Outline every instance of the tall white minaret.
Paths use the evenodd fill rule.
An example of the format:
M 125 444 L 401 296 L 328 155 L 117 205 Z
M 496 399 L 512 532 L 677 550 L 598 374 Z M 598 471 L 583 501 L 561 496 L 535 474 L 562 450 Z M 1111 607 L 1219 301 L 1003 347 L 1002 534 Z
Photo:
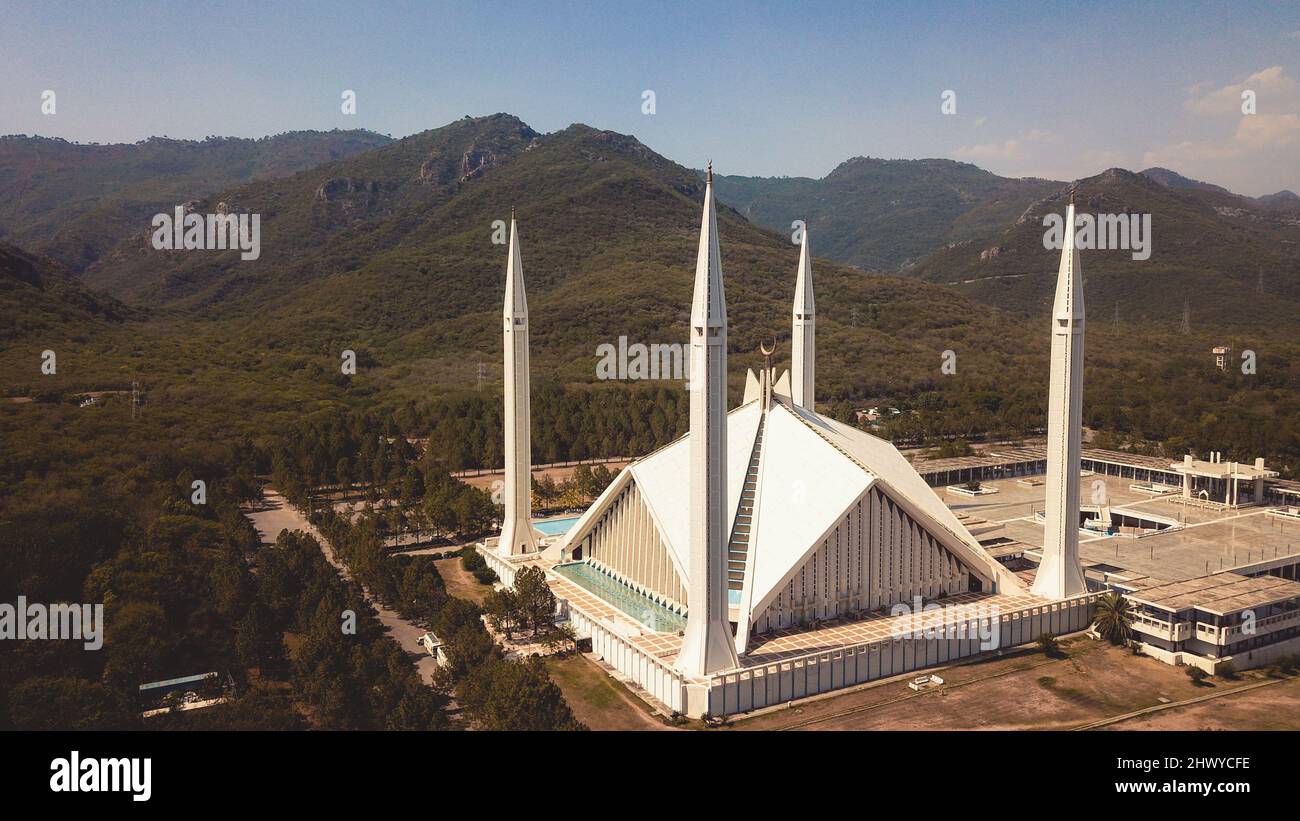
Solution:
M 690 324 L 689 532 L 690 538 L 687 627 L 675 666 L 687 676 L 700 676 L 739 666 L 729 625 L 725 569 L 728 531 L 726 458 L 727 372 L 727 322 L 710 162 L 707 174 Z
M 1052 599 L 1060 599 L 1084 593 L 1087 589 L 1078 555 L 1080 519 L 1081 417 L 1085 314 L 1082 275 L 1079 254 L 1075 244 L 1074 188 L 1066 212 L 1063 244 L 1052 316 L 1051 370 L 1049 390 L 1045 536 L 1041 562 L 1031 592 Z
M 503 524 L 497 550 L 505 556 L 538 552 L 536 536 L 531 524 L 531 446 L 530 423 L 530 382 L 528 336 L 528 312 L 520 250 L 514 212 L 512 207 L 503 317 L 505 414 L 505 476 Z
M 803 230 L 793 309 L 791 388 L 793 403 L 809 410 L 815 410 L 815 304 L 807 226 L 806 221 Z

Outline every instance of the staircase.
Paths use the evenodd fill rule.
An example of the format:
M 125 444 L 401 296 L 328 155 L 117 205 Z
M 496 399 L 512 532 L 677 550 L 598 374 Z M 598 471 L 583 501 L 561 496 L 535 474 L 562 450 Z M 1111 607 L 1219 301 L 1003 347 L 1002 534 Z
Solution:
M 736 516 L 728 546 L 727 583 L 728 591 L 742 591 L 751 540 L 754 502 L 756 494 L 757 478 L 766 417 L 765 413 L 760 420 L 743 485 Z

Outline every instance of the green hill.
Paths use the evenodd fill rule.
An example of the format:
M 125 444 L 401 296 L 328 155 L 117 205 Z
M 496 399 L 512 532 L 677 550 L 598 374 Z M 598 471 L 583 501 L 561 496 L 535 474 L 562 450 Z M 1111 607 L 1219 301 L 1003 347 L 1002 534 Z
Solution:
M 211 196 L 197 206 L 208 211 L 218 200 L 262 216 L 261 258 L 242 262 L 236 252 L 157 252 L 141 237 L 120 245 L 87 272 L 87 281 L 128 300 L 236 325 L 259 348 L 295 347 L 321 353 L 349 348 L 371 350 L 396 389 L 431 383 L 474 385 L 479 360 L 499 368 L 498 328 L 505 248 L 491 242 L 494 220 L 508 220 L 511 205 L 517 205 L 533 321 L 534 362 L 560 382 L 592 380 L 596 346 L 626 336 L 632 341 L 673 343 L 685 339 L 703 183 L 696 173 L 662 158 L 632 137 L 579 125 L 541 136 L 515 117 L 496 115 L 464 120 L 280 180 L 257 182 Z M 936 374 L 939 352 L 995 331 L 1006 340 L 1019 338 L 1017 325 L 947 290 L 903 278 L 869 276 L 845 266 L 820 262 L 816 273 L 822 324 L 824 397 L 865 395 L 928 382 Z M 735 378 L 755 362 L 760 338 L 787 339 L 797 251 L 786 235 L 770 233 L 725 207 L 721 216 Z M 975 356 L 996 356 L 996 344 Z
M 119 322 L 140 316 L 140 312 L 127 307 L 115 299 L 89 290 L 70 273 L 57 264 L 27 252 L 8 243 L 0 242 L 0 316 L 6 320 L 0 327 L 0 343 L 26 339 L 51 343 L 68 331 L 80 328 L 82 332 L 105 322 Z M 52 333 L 60 336 L 43 339 L 43 335 Z
M 1214 186 L 1161 174 L 1136 174 L 1117 168 L 1078 182 L 1077 209 L 1080 213 L 1152 214 L 1152 243 L 1150 259 L 1138 260 L 1125 250 L 1094 250 L 1082 252 L 1090 316 L 1112 320 L 1117 304 L 1122 322 L 1180 322 L 1186 300 L 1193 323 L 1252 327 L 1266 325 L 1294 327 L 1300 315 L 1300 208 L 1262 204 Z M 945 284 L 986 303 L 1018 312 L 1039 313 L 1048 308 L 1055 286 L 1056 253 L 1043 248 L 1044 216 L 1051 212 L 1064 213 L 1067 189 L 1063 188 L 1033 204 L 1019 220 L 972 240 L 933 253 L 908 272 L 929 282 Z
M 389 142 L 390 138 L 365 130 L 325 132 L 299 131 L 258 139 L 213 137 L 200 141 L 153 138 L 133 144 L 78 144 L 59 139 L 13 135 L 0 137 L 0 238 L 52 258 L 78 273 L 124 236 L 140 232 L 152 215 L 180 203 L 248 181 L 283 177 L 326 161 L 347 157 Z
M 969 164 L 942 159 L 896 160 L 857 157 L 844 162 L 824 178 L 781 177 L 773 178 L 725 176 L 718 180 L 718 196 L 753 221 L 788 235 L 792 220 L 805 219 L 811 227 L 817 253 L 860 268 L 885 271 L 903 270 L 920 258 L 948 244 L 966 240 L 1014 221 L 1032 202 L 1059 188 L 1061 184 L 1039 179 L 1007 179 Z

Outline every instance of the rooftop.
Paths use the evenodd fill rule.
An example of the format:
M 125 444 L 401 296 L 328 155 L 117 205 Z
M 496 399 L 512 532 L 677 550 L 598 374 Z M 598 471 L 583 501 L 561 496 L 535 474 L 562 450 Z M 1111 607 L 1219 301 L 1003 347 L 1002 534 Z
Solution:
M 1160 583 L 1147 587 L 1141 587 L 1129 596 L 1133 600 L 1173 612 L 1194 608 L 1219 615 L 1223 615 L 1300 597 L 1300 583 L 1271 576 L 1246 577 L 1232 572 L 1221 572 L 1181 581 Z

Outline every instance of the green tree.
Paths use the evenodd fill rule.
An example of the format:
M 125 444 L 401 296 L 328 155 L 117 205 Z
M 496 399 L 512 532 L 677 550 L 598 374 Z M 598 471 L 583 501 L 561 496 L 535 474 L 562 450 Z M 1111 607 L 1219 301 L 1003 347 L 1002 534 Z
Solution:
M 553 623 L 557 600 L 546 581 L 544 570 L 536 566 L 527 566 L 515 574 L 514 591 L 522 623 L 536 635 L 541 629 L 550 627 Z
M 1096 600 L 1094 625 L 1098 634 L 1115 645 L 1126 644 L 1131 635 L 1134 615 L 1129 602 L 1121 593 L 1107 592 Z

